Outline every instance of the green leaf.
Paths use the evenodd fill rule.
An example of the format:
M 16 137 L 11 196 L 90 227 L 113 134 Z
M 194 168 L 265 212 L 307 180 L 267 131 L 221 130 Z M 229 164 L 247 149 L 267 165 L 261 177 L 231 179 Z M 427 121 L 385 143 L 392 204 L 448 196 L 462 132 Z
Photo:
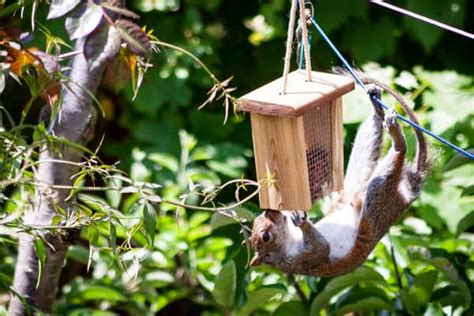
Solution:
M 406 9 L 438 21 L 440 21 L 456 27 L 462 27 L 466 16 L 464 13 L 466 12 L 465 1 L 453 1 L 449 0 L 445 1 L 419 0 L 407 0 Z M 421 43 L 426 52 L 432 51 L 435 46 L 439 41 L 444 32 L 443 30 L 427 23 L 407 16 L 403 18 L 405 27 L 408 29 L 410 35 L 412 36 Z
M 357 301 L 351 304 L 344 305 L 335 312 L 339 315 L 343 315 L 348 314 L 352 312 L 362 313 L 367 312 L 375 312 L 383 310 L 391 310 L 392 308 L 390 303 L 378 297 L 369 297 Z
M 66 14 L 75 8 L 81 1 L 82 0 L 52 0 L 50 6 L 49 13 L 48 11 L 47 19 L 54 19 L 62 16 Z
M 115 248 L 116 244 L 116 238 L 117 240 L 116 233 L 116 228 L 112 221 L 109 221 L 109 233 L 110 247 Z
M 123 183 L 121 179 L 114 177 L 112 177 L 106 181 L 108 187 L 113 188 L 115 188 L 111 190 L 107 190 L 105 193 L 107 200 L 112 207 L 117 208 L 120 206 L 120 205 L 122 194 L 118 189 L 121 189 Z
M 81 263 L 86 264 L 88 263 L 89 251 L 86 247 L 78 245 L 72 245 L 68 248 L 67 257 L 71 258 L 76 261 Z
M 36 287 L 37 288 L 39 287 L 41 278 L 43 273 L 45 264 L 46 256 L 46 249 L 43 240 L 39 238 L 35 238 L 34 241 L 34 247 L 38 260 L 38 271 Z
M 282 303 L 272 315 L 275 316 L 279 316 L 298 315 L 303 315 L 307 314 L 307 311 L 305 306 L 302 302 L 298 301 L 289 301 L 291 302 L 286 302 Z
M 466 196 L 470 196 L 474 195 L 474 185 L 471 185 L 463 189 L 462 195 L 461 195 L 462 197 Z
M 243 306 L 240 311 L 238 311 L 237 315 L 249 315 L 256 310 L 264 306 L 270 300 L 276 296 L 285 294 L 287 291 L 283 286 L 279 285 L 269 286 L 262 287 L 254 291 L 248 293 L 248 300 Z
M 105 25 L 100 27 L 94 32 L 92 34 L 88 35 L 84 45 L 84 55 L 88 63 L 90 71 L 93 71 L 99 67 L 104 66 L 106 63 L 117 55 L 119 51 L 121 42 L 120 35 L 116 28 Z
M 213 295 L 217 303 L 221 306 L 229 308 L 233 306 L 235 298 L 236 284 L 236 266 L 234 260 L 229 260 L 222 268 L 216 278 L 214 286 Z
M 88 238 L 90 246 L 98 246 L 99 231 L 95 225 L 89 225 L 88 228 Z
M 331 280 L 327 285 L 315 298 L 311 304 L 310 315 L 318 316 L 320 312 L 329 301 L 332 297 L 344 289 L 353 286 L 362 282 L 376 282 L 382 284 L 386 283 L 383 277 L 375 271 L 369 268 L 365 267 L 361 267 L 354 271 L 345 275 L 337 277 Z
M 407 310 L 413 313 L 418 313 L 421 311 L 422 307 L 426 305 L 429 300 L 435 284 L 438 274 L 436 270 L 432 270 L 421 274 L 417 275 L 414 282 L 411 286 L 407 288 L 403 288 L 401 292 L 401 297 L 405 307 Z
M 165 287 L 176 282 L 175 278 L 171 273 L 162 271 L 152 271 L 154 272 L 149 272 L 144 275 L 144 282 L 145 282 L 151 285 L 155 288 L 160 288 Z
M 148 159 L 169 170 L 173 172 L 173 173 L 177 173 L 179 167 L 177 159 L 172 155 L 171 154 L 163 153 L 152 153 L 147 156 Z
M 444 132 L 457 123 L 462 121 L 474 114 L 474 108 L 472 105 L 472 91 L 465 87 L 472 87 L 472 77 L 461 75 L 453 71 L 431 72 L 425 70 L 420 67 L 415 67 L 414 72 L 422 83 L 431 88 L 423 93 L 423 103 L 428 105 L 433 108 L 433 111 L 429 111 L 426 116 L 431 125 L 431 131 L 435 133 L 440 134 Z
M 152 246 L 154 242 L 155 235 L 156 229 L 156 216 L 157 216 L 156 212 L 154 208 L 151 204 L 147 203 L 144 203 L 142 207 L 143 209 L 143 221 L 146 235 L 150 246 Z
M 466 307 L 470 306 L 471 302 L 471 295 L 468 286 L 463 281 L 458 280 L 451 285 L 438 289 L 434 291 L 431 300 L 439 303 L 443 306 L 450 306 L 457 307 L 462 306 Z
M 75 39 L 84 37 L 88 35 L 94 31 L 99 24 L 102 18 L 103 12 L 102 7 L 98 5 L 91 3 L 81 3 L 77 8 L 71 15 L 67 17 L 65 23 L 66 29 L 71 39 Z
M 217 212 L 212 215 L 210 225 L 211 223 L 212 230 L 215 230 L 221 227 L 234 224 L 238 224 L 238 222 L 234 219 L 219 212 Z M 246 218 L 249 222 L 253 220 L 254 217 L 252 213 L 246 209 L 241 207 L 239 207 L 233 210 L 236 214 L 238 218 L 242 219 Z
M 453 169 L 457 168 L 469 163 L 473 163 L 471 159 L 459 153 L 457 153 L 446 163 L 445 170 L 445 171 L 449 171 Z M 468 153 L 474 154 L 474 148 L 472 148 L 467 150 Z
M 124 291 L 110 286 L 100 285 L 90 285 L 83 289 L 81 295 L 83 299 L 87 301 L 91 300 L 115 302 L 123 302 L 127 301 L 127 297 L 124 292 Z
M 461 219 L 458 224 L 457 231 L 457 235 L 458 235 L 469 229 L 470 227 L 474 226 L 474 210 L 473 210 Z

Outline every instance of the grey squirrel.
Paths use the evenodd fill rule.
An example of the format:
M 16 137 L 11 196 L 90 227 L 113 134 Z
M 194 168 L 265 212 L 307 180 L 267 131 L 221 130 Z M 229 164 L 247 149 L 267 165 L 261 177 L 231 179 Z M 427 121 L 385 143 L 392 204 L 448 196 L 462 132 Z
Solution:
M 402 96 L 383 83 L 359 73 L 363 82 L 370 85 L 368 92 L 375 112 L 362 124 L 357 133 L 348 165 L 344 183 L 344 191 L 339 193 L 338 197 L 330 202 L 329 207 L 324 218 L 313 224 L 306 219 L 306 212 L 302 217 L 298 211 L 284 211 L 266 210 L 255 219 L 250 240 L 254 255 L 249 265 L 256 266 L 264 263 L 286 272 L 327 277 L 339 275 L 349 272 L 362 265 L 379 240 L 383 237 L 390 227 L 419 195 L 429 168 L 426 142 L 422 133 L 415 129 L 417 144 L 415 161 L 410 165 L 406 160 L 406 144 L 404 135 L 398 123 L 395 110 L 391 109 L 385 114 L 373 98 L 380 98 L 382 88 L 396 99 L 413 122 L 418 122 L 413 112 Z M 379 161 L 383 136 L 384 126 L 392 140 L 392 145 L 386 156 Z

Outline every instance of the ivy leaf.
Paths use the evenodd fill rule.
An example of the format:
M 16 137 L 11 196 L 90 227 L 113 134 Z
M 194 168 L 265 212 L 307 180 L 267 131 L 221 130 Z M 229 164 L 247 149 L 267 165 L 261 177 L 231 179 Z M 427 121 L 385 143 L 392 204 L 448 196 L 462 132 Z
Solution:
M 72 14 L 66 18 L 65 25 L 66 29 L 69 34 L 71 39 L 75 39 L 87 36 L 94 31 L 99 24 L 102 18 L 103 10 L 101 6 L 91 3 L 83 4 L 81 3 Z
M 151 52 L 151 44 L 147 34 L 136 24 L 127 20 L 121 19 L 116 21 L 116 27 L 119 32 L 122 39 L 127 45 L 128 49 L 133 53 L 139 56 L 149 57 Z
M 86 41 L 84 45 L 84 54 L 89 66 L 90 71 L 94 71 L 98 67 L 105 64 L 109 60 L 118 54 L 120 47 L 121 40 L 120 35 L 116 28 L 108 26 L 104 26 L 99 28 L 87 37 Z
M 52 0 L 50 6 L 49 13 L 48 11 L 47 19 L 54 19 L 62 16 L 66 14 L 75 8 L 81 1 L 82 0 Z

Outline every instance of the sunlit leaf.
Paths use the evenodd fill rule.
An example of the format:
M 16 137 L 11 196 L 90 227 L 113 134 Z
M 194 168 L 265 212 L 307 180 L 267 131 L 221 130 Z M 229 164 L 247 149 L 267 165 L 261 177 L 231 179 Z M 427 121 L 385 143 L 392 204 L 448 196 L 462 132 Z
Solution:
M 123 291 L 111 286 L 101 285 L 86 285 L 81 294 L 82 298 L 87 301 L 91 300 L 115 302 L 123 302 L 127 300 L 127 296 Z
M 54 19 L 62 16 L 66 14 L 75 8 L 81 1 L 82 0 L 52 0 L 50 4 L 50 8 L 48 14 L 47 19 Z
M 103 12 L 101 6 L 91 3 L 81 3 L 71 15 L 66 18 L 65 25 L 71 39 L 75 39 L 87 36 L 95 30 L 98 26 L 102 18 Z
M 86 58 L 89 65 L 91 71 L 95 70 L 97 67 L 104 66 L 107 61 L 110 60 L 118 54 L 120 47 L 120 42 L 121 42 L 119 33 L 115 27 L 105 26 L 98 29 L 87 37 L 86 41 L 84 45 L 84 54 Z

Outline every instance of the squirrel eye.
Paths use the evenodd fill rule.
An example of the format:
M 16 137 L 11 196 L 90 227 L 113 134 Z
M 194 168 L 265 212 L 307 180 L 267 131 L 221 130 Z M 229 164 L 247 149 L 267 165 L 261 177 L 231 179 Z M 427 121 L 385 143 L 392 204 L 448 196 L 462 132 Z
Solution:
M 270 234 L 266 231 L 262 234 L 262 238 L 265 243 L 266 243 L 270 241 Z

